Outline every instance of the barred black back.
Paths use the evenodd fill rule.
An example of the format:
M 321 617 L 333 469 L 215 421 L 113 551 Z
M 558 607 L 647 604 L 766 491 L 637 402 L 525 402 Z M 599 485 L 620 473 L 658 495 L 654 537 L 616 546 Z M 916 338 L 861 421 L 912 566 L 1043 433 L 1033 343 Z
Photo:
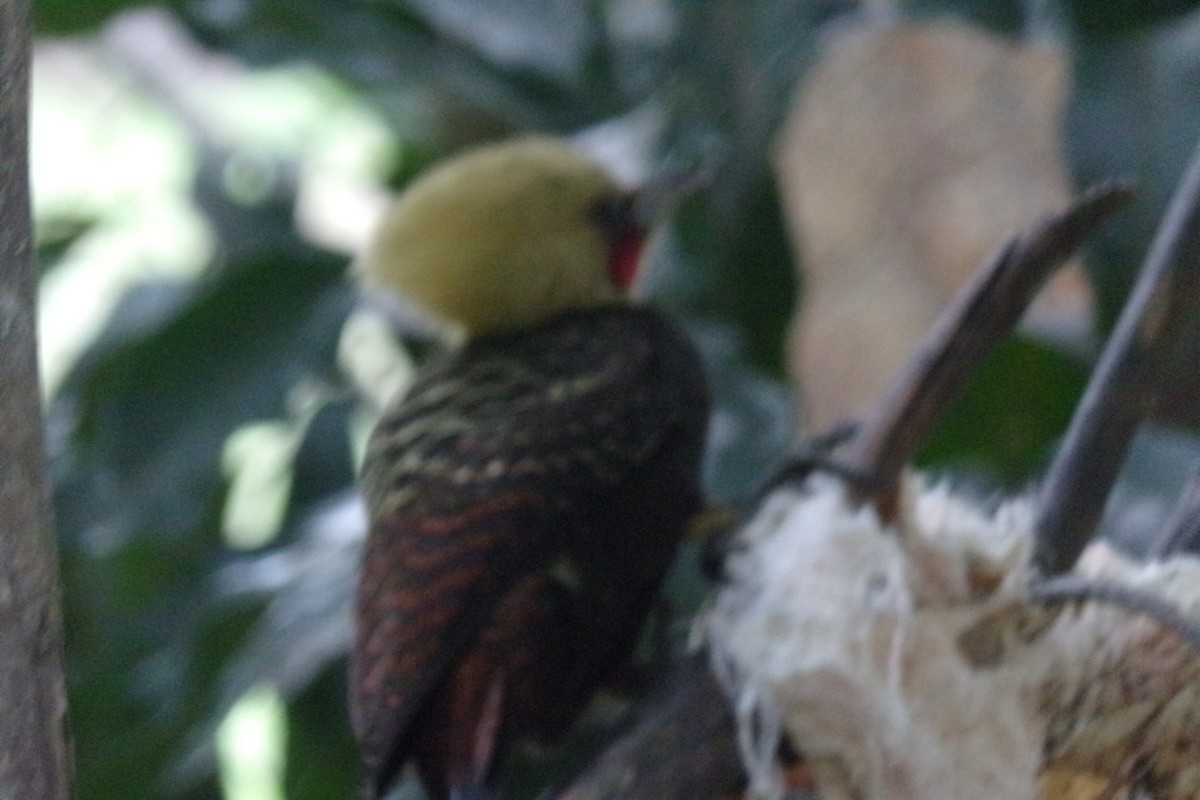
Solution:
M 700 506 L 699 473 L 708 413 L 706 385 L 693 347 L 662 314 L 646 307 L 615 305 L 561 316 L 531 331 L 477 340 L 425 372 L 402 400 L 383 416 L 369 442 L 362 479 L 372 522 L 358 598 L 358 628 L 352 675 L 352 715 L 375 790 L 383 791 L 433 728 L 450 723 L 430 718 L 454 671 L 468 661 L 479 666 L 484 642 L 538 680 L 509 680 L 505 710 L 507 735 L 551 735 L 566 723 L 607 672 L 625 659 L 690 515 Z M 439 730 L 435 735 L 450 740 L 472 732 Z

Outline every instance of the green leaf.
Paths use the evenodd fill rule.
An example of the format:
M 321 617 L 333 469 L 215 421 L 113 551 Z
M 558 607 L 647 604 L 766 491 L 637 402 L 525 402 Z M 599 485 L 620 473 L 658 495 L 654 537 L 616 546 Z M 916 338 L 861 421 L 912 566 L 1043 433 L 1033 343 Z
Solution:
M 344 278 L 344 260 L 303 245 L 290 230 L 290 216 L 268 209 L 244 209 L 237 226 L 223 227 L 229 261 L 196 285 L 142 286 L 117 307 L 112 322 L 79 363 L 52 407 L 57 510 L 61 529 L 72 709 L 81 796 L 90 798 L 218 797 L 210 769 L 195 772 L 182 784 L 169 772 L 221 705 L 226 669 L 258 620 L 263 602 L 250 597 L 228 602 L 214 577 L 231 556 L 222 542 L 221 517 L 226 495 L 219 458 L 228 435 L 246 422 L 286 416 L 288 394 L 296 385 L 333 377 L 337 336 L 356 292 Z M 318 490 L 336 482 L 336 478 L 309 487 Z
M 91 475 L 118 501 L 105 512 L 135 528 L 179 532 L 193 527 L 219 476 L 219 455 L 228 433 L 247 421 L 284 415 L 287 392 L 299 379 L 330 369 L 339 324 L 349 306 L 351 290 L 343 282 L 341 261 L 326 257 L 310 263 L 256 262 L 216 277 L 195 292 L 178 314 L 151 333 L 124 342 L 92 364 L 89 375 L 77 377 L 78 389 L 72 395 L 77 412 L 76 446 Z
M 475 14 L 473 23 L 466 0 L 431 7 L 388 0 L 330 3 L 323 0 L 251 0 L 235 5 L 189 4 L 185 18 L 195 33 L 209 44 L 234 53 L 253 64 L 274 64 L 293 60 L 298 52 L 357 88 L 414 139 L 428 138 L 432 130 L 441 143 L 455 145 L 481 138 L 491 138 L 513 129 L 570 130 L 615 115 L 629 104 L 605 64 L 601 18 L 593 10 L 594 0 L 564 0 L 535 23 L 559 49 L 557 56 L 540 58 L 534 53 L 514 60 L 497 54 L 492 33 L 478 27 L 486 17 L 503 18 L 516 25 L 514 16 L 530 9 L 529 3 L 488 3 L 486 14 Z
M 1007 342 L 986 361 L 963 395 L 943 419 L 919 459 L 921 466 L 943 469 L 983 470 L 1009 485 L 1022 485 L 1044 465 L 1057 439 L 1064 433 L 1086 381 L 1087 368 L 1044 345 L 1028 339 L 1017 338 Z
M 116 13 L 130 9 L 144 7 L 147 3 L 134 0 L 87 0 L 83 3 L 79 0 L 34 0 L 31 8 L 34 31 L 40 35 L 53 35 L 58 36 L 75 35 L 96 30 Z
M 1103 39 L 1130 36 L 1145 28 L 1169 22 L 1200 7 L 1196 0 L 1072 0 L 1066 4 L 1076 30 L 1085 37 Z
M 354 796 L 360 777 L 358 748 L 351 735 L 345 707 L 347 692 L 344 661 L 337 661 L 303 692 L 292 699 L 288 706 L 289 733 L 287 743 L 287 766 L 285 786 L 288 800 L 340 800 Z
M 215 798 L 220 794 L 211 775 L 181 791 L 167 780 L 165 767 L 176 756 L 187 732 L 212 701 L 212 681 L 226 651 L 243 635 L 247 622 L 237 615 L 213 615 L 207 599 L 207 577 L 220 555 L 218 543 L 220 497 L 192 538 L 173 541 L 142 535 L 117 544 L 103 539 L 111 531 L 93 530 L 78 543 L 65 542 L 62 566 L 65 617 L 67 624 L 68 682 L 78 795 L 91 800 L 168 797 Z

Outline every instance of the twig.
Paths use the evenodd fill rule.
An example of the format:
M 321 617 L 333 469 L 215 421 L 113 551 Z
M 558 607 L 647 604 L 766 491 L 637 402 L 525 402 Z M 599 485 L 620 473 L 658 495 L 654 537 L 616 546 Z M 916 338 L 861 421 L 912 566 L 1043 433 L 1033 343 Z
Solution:
M 1200 319 L 1200 148 L 1196 149 L 1188 172 L 1175 195 L 1144 262 L 1139 279 L 1106 346 L 1043 485 L 1042 503 L 1035 529 L 1035 563 L 1044 574 L 1055 575 L 1071 569 L 1093 535 L 1137 425 L 1150 413 L 1162 384 L 1179 365 L 1187 344 L 1195 340 Z
M 847 420 L 839 423 L 829 430 L 802 443 L 800 450 L 793 455 L 756 490 L 746 507 L 751 514 L 770 493 L 781 486 L 802 484 L 814 471 L 828 472 L 840 475 L 849 482 L 869 482 L 874 476 L 857 473 L 836 460 L 835 451 L 852 440 L 858 433 L 861 426 L 858 422 Z
M 1010 333 L 1042 284 L 1099 225 L 1133 198 L 1132 188 L 1118 184 L 1104 184 L 1085 193 L 1063 212 L 1043 218 L 997 250 L 971 284 L 964 288 L 931 328 L 907 370 L 890 385 L 850 446 L 845 465 L 851 471 L 874 476 L 874 480 L 858 488 L 859 500 L 875 503 L 886 518 L 900 471 L 926 441 L 936 423 L 988 354 Z
M 712 800 L 739 795 L 747 782 L 739 753 L 732 715 L 726 698 L 708 670 L 706 657 L 696 657 L 676 665 L 662 686 L 643 706 L 636 724 L 605 749 L 603 754 L 559 791 L 550 794 L 556 800 Z
M 1153 544 L 1147 556 L 1153 560 L 1160 560 L 1200 545 L 1200 468 L 1193 472 L 1184 487 L 1170 521 L 1164 526 L 1163 535 Z
M 1126 585 L 1092 580 L 1076 575 L 1064 575 L 1035 581 L 1030 587 L 1030 597 L 1033 601 L 1044 604 L 1062 604 L 1083 601 L 1103 602 L 1151 619 L 1177 635 L 1196 649 L 1200 651 L 1200 623 L 1188 617 L 1177 607 L 1158 595 Z

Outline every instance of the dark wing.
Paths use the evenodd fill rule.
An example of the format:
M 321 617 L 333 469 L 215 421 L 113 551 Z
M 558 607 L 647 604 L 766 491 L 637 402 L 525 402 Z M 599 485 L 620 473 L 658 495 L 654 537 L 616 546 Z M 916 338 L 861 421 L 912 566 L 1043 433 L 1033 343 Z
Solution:
M 359 586 L 357 632 L 351 687 L 352 718 L 368 771 L 379 790 L 390 784 L 408 756 L 410 725 L 449 668 L 478 635 L 498 601 L 521 576 L 540 569 L 563 549 L 578 521 L 600 514 L 612 493 L 654 457 L 668 439 L 686 438 L 692 479 L 679 492 L 695 492 L 694 476 L 704 435 L 707 402 L 702 373 L 690 344 L 654 310 L 616 306 L 562 317 L 535 331 L 472 343 L 451 360 L 425 373 L 400 404 L 384 415 L 371 438 L 362 478 L 372 522 Z

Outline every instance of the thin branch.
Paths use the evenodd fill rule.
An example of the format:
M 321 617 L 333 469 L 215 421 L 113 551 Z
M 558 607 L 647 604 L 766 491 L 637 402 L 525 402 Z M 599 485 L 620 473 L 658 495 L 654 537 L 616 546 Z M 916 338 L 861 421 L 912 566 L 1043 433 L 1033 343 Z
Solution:
M 706 657 L 695 657 L 675 665 L 658 691 L 642 706 L 635 724 L 608 746 L 596 760 L 559 790 L 550 794 L 555 800 L 710 800 L 739 796 L 747 783 L 739 754 L 734 724 L 728 701 L 708 669 Z
M 1172 632 L 1196 649 L 1200 651 L 1200 623 L 1190 618 L 1169 601 L 1155 594 L 1126 585 L 1092 580 L 1076 575 L 1064 575 L 1035 581 L 1030 587 L 1030 599 L 1041 604 L 1063 604 L 1084 601 L 1102 602 L 1151 619 Z
M 1152 410 L 1161 386 L 1181 364 L 1188 344 L 1195 341 L 1200 323 L 1200 151 L 1198 147 L 1142 266 L 1140 276 L 1099 361 L 1062 444 L 1045 479 L 1036 531 L 1035 565 L 1048 576 L 1070 570 L 1094 533 L 1136 428 Z
M 998 249 L 973 281 L 957 297 L 928 332 L 909 368 L 892 383 L 850 447 L 845 464 L 849 470 L 875 477 L 858 491 L 861 500 L 873 502 L 886 512 L 898 475 L 928 438 L 937 422 L 989 353 L 1011 332 L 1040 287 L 1055 269 L 1064 263 L 1099 225 L 1131 200 L 1134 192 L 1126 185 L 1106 184 L 1088 191 L 1065 211 L 1042 219 Z
M 1181 552 L 1192 549 L 1200 545 L 1200 469 L 1196 469 L 1192 474 L 1184 487 L 1170 521 L 1164 527 L 1163 534 L 1153 545 L 1148 554 L 1151 560 L 1162 560 Z
M 56 560 L 50 515 L 36 351 L 35 292 L 28 185 L 27 128 L 29 49 L 29 4 L 24 0 L 0 2 L 0 726 L 0 797 L 34 800 L 66 800 L 70 793 L 69 752 L 66 737 L 66 697 L 62 667 L 62 632 Z

